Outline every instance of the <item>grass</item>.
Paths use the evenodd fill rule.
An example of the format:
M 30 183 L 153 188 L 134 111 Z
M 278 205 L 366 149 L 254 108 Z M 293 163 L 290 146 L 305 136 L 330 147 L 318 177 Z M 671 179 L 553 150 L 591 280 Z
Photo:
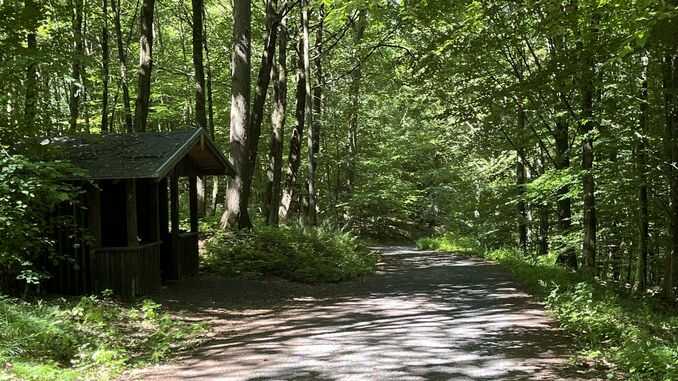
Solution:
M 28 302 L 0 296 L 0 379 L 43 380 L 112 380 L 129 368 L 155 363 L 168 357 L 173 353 L 196 344 L 205 328 L 201 325 L 191 324 L 176 320 L 161 311 L 160 305 L 148 300 L 131 306 L 122 304 L 104 296 L 91 296 L 78 299 L 62 299 Z
M 274 227 L 262 226 L 250 231 L 236 232 L 219 232 L 208 240 L 203 261 L 205 270 L 227 276 L 239 276 L 256 277 L 272 275 L 293 281 L 308 283 L 335 282 L 356 278 L 374 272 L 376 268 L 377 256 L 352 234 L 327 227 L 309 228 L 298 226 L 288 226 Z
M 637 297 L 603 284 L 557 265 L 555 255 L 540 257 L 525 256 L 515 249 L 506 249 L 483 251 L 476 246 L 469 246 L 463 251 L 508 266 L 517 280 L 526 286 L 531 292 L 544 300 L 548 309 L 559 322 L 561 327 L 572 335 L 577 342 L 582 357 L 608 364 L 611 378 L 618 372 L 624 373 L 627 380 L 678 380 L 678 312 L 649 298 Z M 420 248 L 450 251 L 470 240 L 461 240 L 447 235 L 416 242 Z

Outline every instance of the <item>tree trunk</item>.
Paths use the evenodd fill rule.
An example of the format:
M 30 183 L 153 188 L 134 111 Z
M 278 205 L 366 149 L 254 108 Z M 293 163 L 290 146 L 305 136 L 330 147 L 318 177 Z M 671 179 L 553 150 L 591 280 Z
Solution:
M 645 137 L 647 133 L 648 117 L 648 79 L 647 75 L 648 67 L 648 56 L 645 50 L 641 57 L 642 70 L 641 70 L 640 113 L 639 133 L 637 138 L 636 155 L 636 160 L 638 180 L 639 185 L 638 192 L 638 202 L 639 208 L 638 223 L 639 229 L 638 234 L 638 265 L 637 288 L 638 292 L 643 293 L 647 289 L 648 271 L 648 251 L 649 229 L 648 201 L 647 160 L 646 144 Z
M 593 133 L 595 124 L 593 120 L 594 74 L 593 46 L 588 46 L 586 51 L 580 50 L 584 56 L 582 60 L 583 67 L 581 71 L 582 77 L 581 91 L 582 99 L 582 116 L 580 124 L 584 138 L 582 146 L 583 194 L 583 226 L 584 232 L 582 252 L 583 260 L 583 271 L 590 275 L 596 275 L 597 271 L 596 262 L 596 241 L 597 227 L 595 201 L 595 183 L 593 172 L 594 153 L 593 148 Z M 591 41 L 594 41 L 597 30 L 597 22 L 595 14 L 592 23 L 592 36 Z
M 261 128 L 263 121 L 266 96 L 270 81 L 272 68 L 275 55 L 275 46 L 277 38 L 278 23 L 276 13 L 277 1 L 273 0 L 268 0 L 266 7 L 266 31 L 264 37 L 264 50 L 258 74 L 249 129 L 247 136 L 247 161 L 243 167 L 243 187 L 241 197 L 241 209 L 248 206 L 252 188 L 252 184 L 258 151 L 258 145 L 261 133 Z
M 207 130 L 207 118 L 205 104 L 205 79 L 203 61 L 203 0 L 192 0 L 192 43 L 195 89 L 195 106 L 196 124 L 197 128 L 202 128 Z
M 281 200 L 280 213 L 280 220 L 284 223 L 288 221 L 292 210 L 292 205 L 296 195 L 295 191 L 301 159 L 301 148 L 304 130 L 305 121 L 306 85 L 306 81 L 303 60 L 303 38 L 299 38 L 297 45 L 297 65 L 296 108 L 295 112 L 296 120 L 296 125 L 293 129 L 290 144 L 288 159 L 288 166 L 286 172 L 286 179 Z M 300 34 L 303 33 L 303 28 L 300 28 Z
M 307 100 L 306 106 L 311 128 L 308 135 L 309 158 L 308 177 L 308 207 L 307 220 L 309 225 L 317 225 L 317 193 L 316 184 L 317 162 L 320 149 L 321 116 L 322 108 L 322 51 L 324 20 L 324 4 L 320 4 L 318 12 L 318 24 L 316 27 L 315 56 L 314 63 L 316 74 L 316 83 L 313 89 L 312 100 Z M 305 58 L 306 76 L 310 79 L 310 71 L 307 53 Z M 306 86 L 307 91 L 310 95 L 310 81 L 307 81 Z M 308 37 L 306 34 L 306 43 L 308 43 Z
M 245 228 L 251 225 L 246 203 L 241 200 L 244 187 L 244 176 L 247 176 L 247 138 L 249 119 L 251 73 L 250 75 L 251 59 L 251 2 L 247 0 L 234 0 L 233 13 L 233 39 L 231 101 L 230 120 L 230 137 L 231 159 L 236 173 L 234 178 L 230 180 L 226 194 L 226 209 L 221 219 L 222 228 L 231 228 L 236 227 Z
M 102 103 L 101 126 L 101 133 L 107 133 L 109 129 L 108 124 L 109 77 L 109 68 L 110 54 L 108 40 L 109 42 L 108 21 L 108 0 L 102 0 L 102 37 L 101 41 L 102 57 Z
M 37 63 L 35 58 L 31 57 L 28 63 L 26 71 L 26 85 L 24 117 L 25 128 L 29 136 L 34 137 L 39 134 L 35 125 L 35 121 L 37 98 Z M 36 32 L 37 26 L 33 22 L 27 36 L 27 46 L 29 51 L 33 53 L 37 52 L 37 37 Z M 32 0 L 26 0 L 25 7 L 30 9 L 36 7 Z
M 676 72 L 677 58 L 673 47 L 669 47 L 669 51 L 665 57 L 663 79 L 665 107 L 665 131 L 663 139 L 665 160 L 667 164 L 666 172 L 667 180 L 670 190 L 670 245 L 665 258 L 665 271 L 663 288 L 665 297 L 669 299 L 673 299 L 673 288 L 676 282 L 674 268 L 678 252 L 678 172 L 673 163 L 676 163 L 678 159 L 678 148 L 676 142 L 678 135 L 678 122 L 676 119 L 678 115 L 676 108 Z
M 358 62 L 351 74 L 351 82 L 349 92 L 350 103 L 347 154 L 347 185 L 349 196 L 352 192 L 355 185 L 355 163 L 357 162 L 358 150 L 358 122 L 360 107 L 360 93 L 362 78 L 362 71 L 359 54 L 359 49 L 367 23 L 365 10 L 360 10 L 358 18 L 353 25 L 354 61 Z
M 516 184 L 518 192 L 518 203 L 517 207 L 518 217 L 518 226 L 519 246 L 523 253 L 527 253 L 528 247 L 527 205 L 524 196 L 527 179 L 525 157 L 525 152 L 522 146 L 518 148 L 516 166 Z M 522 105 L 518 104 L 518 130 L 520 134 L 519 138 L 521 146 L 524 139 L 524 135 L 526 120 L 525 112 Z
M 211 62 L 210 62 L 208 45 L 207 22 L 207 14 L 205 11 L 205 7 L 203 6 L 204 25 L 203 32 L 204 33 L 203 42 L 205 53 L 205 57 L 207 64 L 207 69 L 206 67 L 207 75 L 207 97 L 208 119 L 208 129 L 210 136 L 214 141 L 215 137 L 214 120 L 213 105 L 212 80 Z M 217 184 L 219 183 L 215 181 Z
M 547 201 L 542 201 L 539 205 L 539 246 L 538 251 L 539 255 L 547 255 L 549 250 L 550 219 L 549 205 Z M 539 166 L 540 175 L 543 175 L 546 171 L 546 161 L 543 148 L 540 153 Z
M 152 58 L 153 38 L 153 26 L 154 8 L 155 0 L 143 0 L 140 21 L 141 36 L 140 36 L 138 82 L 138 88 L 135 113 L 135 123 L 134 128 L 135 132 L 145 132 L 147 124 L 151 87 Z
M 83 16 L 83 0 L 74 0 L 73 6 L 72 27 L 74 39 L 73 52 L 71 66 L 71 83 L 69 89 L 69 105 L 70 117 L 69 122 L 70 128 L 70 132 L 74 133 L 78 132 L 78 124 L 81 90 L 81 63 L 84 52 L 84 48 L 82 32 Z
M 125 124 L 127 133 L 133 133 L 133 128 L 132 115 L 130 103 L 130 99 L 127 74 L 127 64 L 126 51 L 123 42 L 121 23 L 121 17 L 119 3 L 120 0 L 111 0 L 111 6 L 114 13 L 114 19 L 118 57 L 120 65 L 120 80 L 122 89 L 124 116 Z
M 273 65 L 272 71 L 273 89 L 273 111 L 271 117 L 271 121 L 272 127 L 266 189 L 264 198 L 265 202 L 264 208 L 266 221 L 268 225 L 278 226 L 279 216 L 278 212 L 280 204 L 281 192 L 282 165 L 283 141 L 286 109 L 287 105 L 287 53 L 288 33 L 286 25 L 286 16 L 281 21 L 279 29 L 277 62 Z

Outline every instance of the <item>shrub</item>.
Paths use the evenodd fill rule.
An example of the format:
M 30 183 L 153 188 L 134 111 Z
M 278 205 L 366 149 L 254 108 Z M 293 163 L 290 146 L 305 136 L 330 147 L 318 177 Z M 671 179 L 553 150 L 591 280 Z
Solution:
M 448 233 L 446 234 L 434 237 L 427 237 L 419 239 L 415 242 L 418 248 L 424 250 L 436 250 L 454 252 L 467 252 L 478 251 L 480 248 L 480 244 L 472 239 L 465 237 L 459 237 Z
M 354 278 L 373 272 L 378 258 L 354 236 L 349 233 L 325 227 L 321 228 L 306 228 L 297 226 L 272 227 L 262 226 L 250 231 L 218 233 L 208 240 L 203 265 L 209 271 L 229 276 L 248 275 L 274 275 L 290 280 L 309 283 L 324 282 L 336 282 Z
M 20 378 L 32 380 L 113 378 L 127 367 L 159 361 L 174 351 L 192 344 L 203 330 L 203 326 L 188 324 L 175 320 L 160 310 L 160 305 L 148 300 L 133 306 L 125 306 L 106 298 L 92 296 L 68 301 L 64 300 L 42 301 L 31 303 L 0 297 L 0 367 Z
M 73 167 L 65 163 L 56 161 L 32 161 L 21 155 L 12 155 L 0 147 L 0 280 L 0 287 L 6 286 L 10 279 L 17 278 L 28 284 L 35 284 L 48 275 L 38 264 L 42 255 L 53 252 L 55 230 L 64 225 L 71 223 L 66 219 L 50 219 L 49 214 L 58 205 L 77 198 L 78 189 L 64 180 L 77 172 Z

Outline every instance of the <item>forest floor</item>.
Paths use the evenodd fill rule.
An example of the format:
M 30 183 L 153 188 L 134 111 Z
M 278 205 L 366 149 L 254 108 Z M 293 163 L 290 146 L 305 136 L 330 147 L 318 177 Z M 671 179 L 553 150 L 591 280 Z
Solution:
M 574 351 L 573 340 L 560 331 L 539 302 L 524 292 L 504 268 L 481 260 L 455 254 L 420 251 L 407 247 L 381 247 L 383 258 L 377 273 L 356 281 L 310 286 L 275 279 L 245 280 L 204 277 L 188 280 L 166 288 L 153 298 L 165 305 L 175 314 L 189 320 L 204 321 L 212 327 L 212 338 L 202 346 L 168 364 L 134 371 L 125 375 L 124 380 L 563 380 L 598 380 L 599 373 L 570 361 Z

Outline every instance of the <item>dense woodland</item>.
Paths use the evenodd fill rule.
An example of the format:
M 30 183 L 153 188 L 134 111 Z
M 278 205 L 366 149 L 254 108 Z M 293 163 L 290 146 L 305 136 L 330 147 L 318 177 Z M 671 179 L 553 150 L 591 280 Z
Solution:
M 11 153 L 38 137 L 79 133 L 99 134 L 170 130 L 191 127 L 205 127 L 229 154 L 238 174 L 232 182 L 209 178 L 200 185 L 205 214 L 223 213 L 221 224 L 227 228 L 301 220 L 313 226 L 324 221 L 375 237 L 402 237 L 445 230 L 471 237 L 486 247 L 517 245 L 527 252 L 542 254 L 555 249 L 564 265 L 642 290 L 661 288 L 669 297 L 678 283 L 678 123 L 678 47 L 675 4 L 670 1 L 531 1 L 506 3 L 486 1 L 307 1 L 123 0 L 2 1 L 1 143 Z
M 34 253 L 50 244 L 41 215 L 78 191 L 59 184 L 59 177 L 70 170 L 65 163 L 32 161 L 44 137 L 68 134 L 125 134 L 204 127 L 227 155 L 236 170 L 236 178 L 202 178 L 199 183 L 200 214 L 212 230 L 231 231 L 263 227 L 273 241 L 277 225 L 327 226 L 378 241 L 412 240 L 426 235 L 457 237 L 480 251 L 511 247 L 533 262 L 549 256 L 565 268 L 615 291 L 675 304 L 678 281 L 678 0 L 526 0 L 522 1 L 450 0 L 0 0 L 0 236 L 0 266 L 23 269 L 19 277 L 29 283 L 41 277 L 32 271 Z

